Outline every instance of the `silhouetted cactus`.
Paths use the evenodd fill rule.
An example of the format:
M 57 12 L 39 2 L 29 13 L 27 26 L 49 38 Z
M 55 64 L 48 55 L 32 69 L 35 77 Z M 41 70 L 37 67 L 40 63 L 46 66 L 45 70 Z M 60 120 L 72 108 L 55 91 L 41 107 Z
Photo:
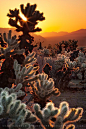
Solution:
M 48 49 L 52 49 L 52 45 L 50 43 L 47 48 Z
M 48 76 L 49 78 L 50 76 L 50 72 L 52 69 L 52 65 L 51 67 L 48 63 L 46 64 L 45 64 L 43 68 L 43 72 L 45 72 Z
M 77 46 L 78 46 L 77 42 L 79 41 L 77 40 L 78 41 L 73 40 L 70 40 L 68 41 L 69 45 L 71 51 L 76 50 Z
M 41 49 L 43 49 L 42 44 L 42 42 L 40 42 L 39 45 L 38 50 Z
M 73 53 L 70 54 L 70 61 L 74 61 L 74 59 L 78 57 L 79 50 L 74 50 Z
M 0 32 L 0 43 L 1 47 L 6 47 L 7 44 L 3 41 L 2 34 Z
M 66 41 L 63 43 L 64 45 L 65 50 L 66 52 L 69 45 L 67 41 Z
M 36 25 L 39 23 L 36 21 L 42 21 L 46 18 L 44 16 L 43 18 L 43 13 L 41 13 L 38 11 L 36 11 L 36 4 L 32 5 L 29 4 L 31 3 L 27 3 L 26 7 L 24 9 L 24 5 L 22 3 L 20 6 L 22 14 L 26 17 L 27 20 L 25 22 L 19 15 L 19 10 L 15 9 L 16 10 L 10 10 L 9 9 L 10 13 L 6 15 L 10 17 L 9 22 L 10 25 L 16 27 L 16 31 L 19 32 L 21 31 L 23 33 L 21 36 L 20 35 L 18 40 L 20 41 L 19 47 L 21 48 L 24 48 L 26 51 L 26 55 L 29 49 L 30 52 L 32 52 L 33 48 L 37 46 L 38 45 L 33 46 L 35 45 L 32 45 L 33 40 L 34 42 L 34 37 L 30 35 L 30 32 L 34 32 L 41 31 L 41 29 L 39 27 L 35 28 L 35 24 Z M 11 19 L 15 17 L 15 20 Z M 18 21 L 20 24 L 21 25 L 18 25 Z
M 59 50 L 57 52 L 57 54 L 61 53 L 62 49 L 62 46 L 63 42 L 59 42 L 59 45 L 58 43 L 56 44 L 57 48 L 59 48 Z

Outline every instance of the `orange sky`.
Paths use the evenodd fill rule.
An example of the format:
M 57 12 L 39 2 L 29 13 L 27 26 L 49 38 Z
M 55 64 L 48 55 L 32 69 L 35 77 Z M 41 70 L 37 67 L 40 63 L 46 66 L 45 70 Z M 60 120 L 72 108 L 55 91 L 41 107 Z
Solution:
M 11 26 L 8 25 L 8 19 L 10 19 L 6 16 L 9 11 L 9 9 L 13 9 L 17 8 L 18 9 L 20 8 L 20 4 L 22 4 L 26 5 L 28 3 L 34 4 L 35 2 L 37 5 L 37 10 L 40 10 L 38 11 L 43 12 L 46 19 L 45 21 L 39 21 L 39 22 L 38 26 L 43 29 L 42 30 L 41 32 L 50 32 L 55 31 L 53 32 L 65 31 L 70 32 L 75 31 L 81 29 L 86 29 L 86 0 L 0 0 L 0 27 L 6 28 L 10 28 Z

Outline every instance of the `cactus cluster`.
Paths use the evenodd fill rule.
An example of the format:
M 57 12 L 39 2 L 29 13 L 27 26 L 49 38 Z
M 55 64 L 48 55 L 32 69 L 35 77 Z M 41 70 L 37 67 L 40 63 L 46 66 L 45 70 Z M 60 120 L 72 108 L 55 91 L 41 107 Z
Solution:
M 41 108 L 39 104 L 34 104 L 34 109 L 35 113 L 41 122 L 41 123 L 43 127 L 43 128 L 50 129 L 62 129 L 66 126 L 66 129 L 75 129 L 75 127 L 72 123 L 71 125 L 70 123 L 78 121 L 81 117 L 82 115 L 83 109 L 81 108 L 76 108 L 78 109 L 72 108 L 70 110 L 69 105 L 67 102 L 63 101 L 62 104 L 61 102 L 59 108 L 54 107 L 54 104 L 51 102 L 46 104 L 45 108 L 41 110 Z M 52 119 L 54 116 L 56 119 L 53 123 Z M 67 126 L 65 125 L 67 124 Z
M 12 88 L 4 87 L 6 88 L 0 88 L 0 93 L 4 91 L 7 91 L 9 94 L 14 93 L 17 95 L 17 99 L 18 98 L 25 95 L 25 94 L 26 93 L 21 90 L 22 86 L 22 84 L 20 82 L 17 86 L 13 85 Z
M 50 50 L 45 48 L 42 50 L 41 51 L 44 55 L 45 56 L 49 56 L 50 54 Z
M 51 95 L 55 95 L 56 96 L 60 95 L 60 90 L 59 92 L 58 88 L 55 88 L 53 79 L 51 78 L 48 79 L 48 75 L 44 73 L 40 73 L 42 74 L 37 74 L 37 80 L 34 81 L 31 85 L 32 90 L 29 92 L 32 94 L 34 102 L 37 103 L 38 103 L 43 107 L 44 107 L 47 101 L 51 101 L 49 99 Z
M 16 35 L 12 36 L 11 37 L 12 33 L 11 35 L 12 31 L 10 30 L 9 29 L 8 38 L 6 38 L 6 33 L 3 33 L 3 38 L 5 42 L 7 45 L 6 49 L 5 50 L 2 46 L 1 51 L 1 57 L 0 58 L 2 59 L 8 57 L 6 56 L 11 56 L 15 54 L 19 54 L 19 55 L 24 53 L 26 51 L 23 49 L 20 50 L 19 47 L 18 49 L 19 45 L 17 42 L 19 41 L 16 39 Z
M 15 129 L 15 128 L 17 129 L 22 128 L 20 129 L 25 128 L 27 129 L 28 128 L 32 128 L 33 127 L 34 129 L 34 126 L 30 124 L 36 121 L 36 116 L 30 111 L 26 108 L 26 105 L 19 100 L 17 100 L 17 95 L 14 93 L 9 94 L 7 90 L 3 90 L 2 92 L 1 90 L 0 97 L 0 118 L 3 119 L 1 118 L 8 119 L 9 117 L 10 121 L 9 120 L 8 125 L 2 125 L 2 127 L 7 126 L 10 128 L 8 129 Z
M 36 8 L 36 4 L 32 5 L 31 6 L 28 2 L 26 6 L 24 9 L 24 5 L 20 5 L 21 10 L 22 14 L 26 17 L 26 21 L 23 20 L 20 15 L 18 9 L 12 10 L 8 10 L 11 12 L 10 13 L 6 15 L 10 17 L 9 22 L 10 26 L 16 27 L 16 31 L 20 32 L 20 31 L 24 33 L 17 39 L 16 40 L 16 36 L 11 37 L 11 29 L 8 34 L 8 38 L 6 37 L 6 33 L 3 34 L 3 38 L 6 44 L 6 48 L 4 48 L 4 44 L 0 41 L 2 46 L 0 50 L 0 62 L 2 62 L 0 73 L 0 87 L 1 85 L 0 92 L 0 127 L 1 125 L 1 120 L 3 124 L 3 119 L 5 119 L 7 123 L 6 124 L 9 128 L 10 129 L 33 129 L 35 124 L 31 125 L 31 124 L 37 121 L 39 121 L 43 128 L 50 129 L 64 129 L 66 125 L 66 129 L 73 129 L 76 127 L 70 122 L 75 122 L 79 120 L 82 116 L 83 110 L 82 108 L 69 108 L 69 104 L 66 102 L 61 102 L 59 108 L 55 107 L 53 102 L 50 102 L 49 98 L 53 95 L 58 96 L 60 95 L 60 91 L 54 85 L 54 78 L 55 76 L 58 81 L 57 86 L 62 86 L 67 85 L 70 78 L 71 71 L 75 69 L 76 73 L 79 78 L 81 78 L 80 71 L 82 74 L 82 78 L 86 76 L 86 56 L 81 53 L 79 53 L 79 57 L 74 60 L 74 62 L 70 62 L 69 57 L 66 58 L 66 56 L 61 54 L 58 54 L 56 60 L 50 59 L 45 59 L 44 57 L 48 56 L 49 58 L 50 54 L 50 50 L 48 49 L 44 49 L 41 51 L 41 55 L 36 59 L 34 54 L 36 53 L 32 52 L 33 48 L 32 42 L 35 38 L 30 35 L 30 32 L 34 32 L 41 31 L 41 29 L 37 27 L 36 29 L 34 25 L 37 25 L 38 21 L 42 21 L 46 18 L 44 16 L 43 18 L 43 13 L 39 13 L 41 12 L 35 10 Z M 38 74 L 36 76 L 36 71 L 37 71 L 39 67 L 33 65 L 37 61 L 40 67 L 49 62 L 51 63 L 54 74 L 51 75 L 52 79 L 51 77 L 44 73 L 40 73 L 44 71 L 42 71 Z M 33 108 L 34 112 L 33 114 L 30 110 L 28 110 L 29 107 L 21 101 L 28 94 L 28 92 L 32 95 L 32 100 L 34 104 Z M 64 44 L 64 40 L 56 46 L 60 48 L 58 53 L 61 53 L 62 49 L 62 44 Z M 77 45 L 76 46 L 77 42 L 73 41 L 69 41 L 73 43 L 73 48 L 75 49 Z M 76 71 L 77 67 L 79 67 L 79 71 Z M 26 89 L 27 87 L 29 91 L 27 92 Z M 42 48 L 41 44 L 40 43 L 40 48 Z M 19 21 L 20 25 L 17 25 Z M 28 101 L 28 95 L 27 97 L 27 103 Z M 4 126 L 2 123 L 2 127 L 4 128 Z M 19 99 L 21 100 L 17 100 L 17 98 Z M 52 119 L 55 118 L 55 120 Z M 33 53 L 28 53 L 31 52 Z M 3 61 L 1 60 L 4 59 Z M 43 66 L 41 69 L 42 70 Z
M 75 68 L 73 68 L 72 75 L 71 74 L 72 79 L 69 83 L 69 86 L 74 85 L 75 85 L 75 88 L 77 88 L 77 86 L 82 86 L 82 88 L 85 88 L 86 86 L 85 87 L 86 83 L 86 58 L 83 52 L 79 51 L 78 56 L 72 63 L 73 63 L 75 64 Z M 75 82 L 76 80 L 76 84 Z
M 38 79 L 34 85 L 35 91 L 38 97 L 42 99 L 43 99 L 47 100 L 45 99 L 49 97 L 47 96 L 53 95 L 51 94 L 55 95 L 59 95 L 59 93 L 58 89 L 54 87 L 54 82 L 52 78 L 49 78 L 49 81 L 48 79 L 48 75 L 44 73 L 40 74 L 38 74 L 39 79 Z
M 14 71 L 15 71 L 15 75 L 16 75 L 16 80 L 15 80 L 15 84 L 17 84 L 21 82 L 21 83 L 24 83 L 27 80 L 27 82 L 30 82 L 30 79 L 32 79 L 34 74 L 35 75 L 35 73 L 38 68 L 38 67 L 33 67 L 33 65 L 30 64 L 34 61 L 36 61 L 36 59 L 33 57 L 34 56 L 34 53 L 32 53 L 30 54 L 25 59 L 22 65 L 23 67 L 22 68 L 20 64 L 18 64 L 17 60 L 14 60 L 14 65 L 13 65 Z M 26 65 L 27 65 L 27 66 Z M 26 66 L 26 67 L 25 67 Z M 32 78 L 31 78 L 32 77 Z

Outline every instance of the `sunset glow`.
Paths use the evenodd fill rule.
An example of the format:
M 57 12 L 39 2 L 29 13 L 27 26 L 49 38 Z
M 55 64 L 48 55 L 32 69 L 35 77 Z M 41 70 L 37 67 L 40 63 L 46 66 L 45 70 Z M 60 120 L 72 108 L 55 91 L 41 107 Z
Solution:
M 20 11 L 20 17 L 25 21 L 27 21 L 27 19 Z
M 43 28 L 42 29 L 42 31 L 38 34 L 45 32 L 58 32 L 63 31 L 70 32 L 75 31 L 81 29 L 86 29 L 86 0 L 42 0 L 44 1 L 36 0 L 18 0 L 13 1 L 9 0 L 7 1 L 5 0 L 0 3 L 0 27 L 4 28 L 8 28 L 12 27 L 8 24 L 8 19 L 10 19 L 6 16 L 8 12 L 9 14 L 9 9 L 16 9 L 14 8 L 20 9 L 20 5 L 23 4 L 24 4 L 25 7 L 28 2 L 31 4 L 37 4 L 37 6 L 36 10 L 38 10 L 42 13 L 43 11 L 45 18 L 45 20 L 43 21 L 38 21 L 37 27 Z M 28 20 L 21 14 L 20 14 L 24 21 Z M 6 1 L 6 4 L 3 3 Z

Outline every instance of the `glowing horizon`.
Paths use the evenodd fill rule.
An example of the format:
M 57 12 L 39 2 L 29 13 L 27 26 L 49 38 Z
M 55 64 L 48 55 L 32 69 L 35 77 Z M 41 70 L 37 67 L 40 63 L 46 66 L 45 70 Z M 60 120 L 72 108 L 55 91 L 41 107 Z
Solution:
M 81 29 L 86 29 L 86 9 L 85 4 L 86 6 L 86 0 L 68 0 L 62 1 L 64 0 L 46 0 L 42 1 L 38 0 L 24 0 L 26 1 L 20 0 L 16 1 L 18 0 L 13 1 L 9 0 L 7 1 L 5 0 L 0 3 L 0 28 L 11 28 L 13 27 L 8 24 L 9 17 L 6 16 L 9 11 L 9 9 L 13 9 L 14 10 L 16 8 L 20 10 L 20 4 L 24 4 L 25 7 L 28 2 L 31 4 L 37 4 L 37 6 L 36 10 L 40 10 L 39 11 L 44 13 L 45 19 L 44 21 L 37 21 L 40 22 L 36 25 L 41 28 L 42 28 L 42 31 L 37 33 L 40 33 L 38 34 L 45 32 L 58 32 L 62 31 L 69 32 L 75 31 Z

